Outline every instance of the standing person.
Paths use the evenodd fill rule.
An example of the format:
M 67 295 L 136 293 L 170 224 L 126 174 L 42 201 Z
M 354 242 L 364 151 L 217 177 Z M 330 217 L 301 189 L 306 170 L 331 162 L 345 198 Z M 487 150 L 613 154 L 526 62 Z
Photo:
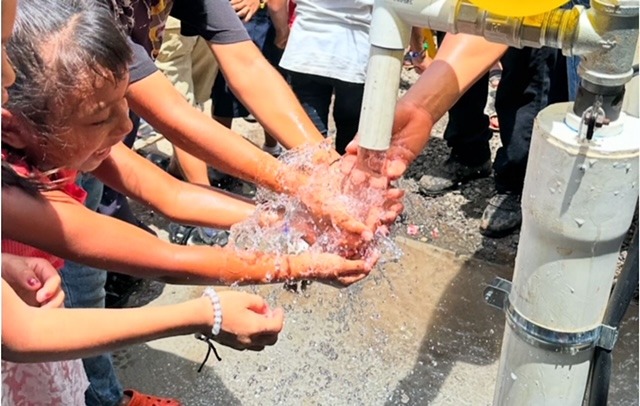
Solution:
M 293 90 L 317 128 L 326 137 L 328 133 L 328 120 L 331 101 L 334 96 L 333 115 L 336 127 L 336 151 L 343 155 L 346 146 L 356 134 L 359 122 L 369 51 L 369 30 L 373 1 L 296 0 L 296 16 L 280 66 L 290 72 L 291 84 Z

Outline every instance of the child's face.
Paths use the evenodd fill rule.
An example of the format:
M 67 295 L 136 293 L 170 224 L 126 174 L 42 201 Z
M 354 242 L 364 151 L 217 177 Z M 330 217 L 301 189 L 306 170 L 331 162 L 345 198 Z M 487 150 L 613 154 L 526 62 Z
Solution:
M 129 114 L 128 104 L 125 98 L 125 93 L 128 86 L 128 76 L 114 84 L 111 80 L 100 78 L 96 81 L 92 94 L 82 96 L 76 108 L 68 117 L 66 121 L 67 131 L 59 135 L 54 149 L 58 151 L 43 151 L 42 159 L 48 161 L 48 166 L 74 169 L 84 172 L 90 172 L 97 168 L 108 156 L 112 146 L 123 140 L 133 127 Z
M 14 83 L 15 79 L 15 73 L 7 57 L 5 46 L 9 39 L 12 32 L 16 14 L 16 0 L 2 0 L 2 53 L 1 57 L 2 61 L 2 73 L 1 77 L 2 83 L 2 103 L 4 104 L 8 99 L 8 93 L 6 89 Z

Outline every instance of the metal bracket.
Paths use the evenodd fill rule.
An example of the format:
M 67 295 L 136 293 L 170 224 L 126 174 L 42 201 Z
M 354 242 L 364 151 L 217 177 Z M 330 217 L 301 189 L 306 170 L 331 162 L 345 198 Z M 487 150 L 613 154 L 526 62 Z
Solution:
M 513 307 L 509 300 L 512 283 L 497 276 L 484 291 L 484 299 L 488 304 L 505 312 L 508 324 L 519 337 L 531 345 L 552 351 L 574 354 L 597 346 L 609 351 L 613 349 L 618 336 L 617 329 L 603 324 L 593 329 L 580 332 L 566 332 L 549 329 L 527 319 Z

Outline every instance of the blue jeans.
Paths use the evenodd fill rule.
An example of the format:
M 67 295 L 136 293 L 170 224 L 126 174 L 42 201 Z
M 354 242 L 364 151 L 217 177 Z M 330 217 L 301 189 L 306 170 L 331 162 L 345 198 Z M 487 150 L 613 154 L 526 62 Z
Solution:
M 105 308 L 105 283 L 107 275 L 106 271 L 69 261 L 66 261 L 61 273 L 63 289 L 66 295 L 65 304 L 66 308 Z M 90 385 L 85 394 L 86 406 L 108 406 L 117 405 L 123 397 L 123 389 L 115 374 L 111 354 L 103 354 L 99 356 L 83 359 L 83 363 Z M 90 175 L 82 175 L 77 182 L 88 194 L 85 204 L 90 210 L 95 210 L 99 204 L 103 188 L 102 183 Z

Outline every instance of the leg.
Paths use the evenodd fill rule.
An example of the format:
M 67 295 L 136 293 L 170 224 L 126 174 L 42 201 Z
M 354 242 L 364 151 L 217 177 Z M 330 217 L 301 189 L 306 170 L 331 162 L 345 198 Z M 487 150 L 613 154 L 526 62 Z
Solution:
M 496 110 L 500 119 L 500 130 L 502 147 L 498 150 L 494 165 L 496 188 L 497 193 L 489 202 L 483 214 L 480 229 L 483 235 L 491 237 L 501 237 L 509 234 L 519 227 L 522 219 L 520 202 L 533 126 L 536 115 L 551 102 L 559 99 L 559 95 L 564 94 L 566 100 L 566 73 L 563 80 L 558 81 L 558 50 L 546 48 L 536 49 L 527 48 L 517 49 L 510 48 L 502 59 L 503 73 L 496 95 Z M 562 71 L 567 71 L 562 59 Z
M 335 100 L 333 110 L 333 115 L 336 126 L 336 151 L 341 155 L 345 153 L 345 149 L 348 143 L 352 141 L 358 131 L 364 88 L 364 84 L 358 83 L 350 83 L 337 80 L 332 80 L 334 86 L 335 96 Z
M 156 61 L 157 67 L 164 73 L 174 86 L 193 106 L 196 102 L 196 95 L 193 66 L 196 62 L 192 59 L 197 56 L 195 52 L 199 40 L 204 42 L 197 37 L 187 37 L 180 35 L 179 28 L 166 29 L 163 43 Z M 196 158 L 185 151 L 174 146 L 174 153 L 168 171 L 179 174 L 188 182 L 209 185 L 206 163 Z M 206 53 L 199 52 L 199 56 L 207 57 Z M 205 52 L 211 55 L 205 44 Z M 217 68 L 212 65 L 211 70 Z
M 290 72 L 292 89 L 296 95 L 305 111 L 309 116 L 320 133 L 326 137 L 328 133 L 328 119 L 330 103 L 333 90 L 332 85 L 323 81 L 324 78 L 318 76 L 305 74 L 296 72 Z
M 449 111 L 448 123 L 444 133 L 444 138 L 451 149 L 450 157 L 444 164 L 432 169 L 419 179 L 419 188 L 422 193 L 430 195 L 437 195 L 455 188 L 462 184 L 475 179 L 489 176 L 491 172 L 491 154 L 489 143 L 493 133 L 489 128 L 489 120 L 484 111 L 488 95 L 488 88 L 487 84 L 489 73 L 479 80 L 464 94 Z

